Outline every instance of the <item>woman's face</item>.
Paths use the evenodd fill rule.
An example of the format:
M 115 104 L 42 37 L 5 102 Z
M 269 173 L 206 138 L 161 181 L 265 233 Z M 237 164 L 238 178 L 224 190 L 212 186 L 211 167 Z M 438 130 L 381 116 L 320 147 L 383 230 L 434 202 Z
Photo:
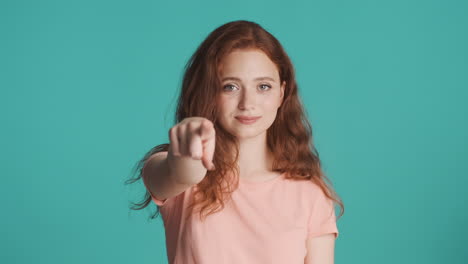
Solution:
M 259 50 L 236 50 L 227 55 L 221 62 L 220 78 L 221 80 L 221 92 L 218 103 L 219 111 L 219 121 L 224 128 L 238 138 L 245 138 L 254 137 L 266 131 L 272 124 L 276 118 L 277 110 L 281 105 L 284 93 L 285 83 L 280 86 L 279 74 L 275 64 L 270 60 L 266 54 Z M 240 116 L 251 117 L 260 117 L 253 123 L 242 122 L 239 119 Z

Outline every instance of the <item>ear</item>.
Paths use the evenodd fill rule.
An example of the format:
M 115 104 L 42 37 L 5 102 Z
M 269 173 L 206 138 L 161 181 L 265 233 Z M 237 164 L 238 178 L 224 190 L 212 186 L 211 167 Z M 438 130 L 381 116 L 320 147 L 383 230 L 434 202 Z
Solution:
M 286 84 L 286 83 L 284 80 L 283 82 L 280 89 L 280 102 L 279 106 L 281 106 L 283 101 L 285 88 Z

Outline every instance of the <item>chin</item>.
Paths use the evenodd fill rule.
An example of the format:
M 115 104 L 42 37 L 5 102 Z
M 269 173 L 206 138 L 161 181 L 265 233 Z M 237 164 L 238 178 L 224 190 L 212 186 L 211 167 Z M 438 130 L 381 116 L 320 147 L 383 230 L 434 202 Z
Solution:
M 250 127 L 248 128 L 235 129 L 232 133 L 239 139 L 245 139 L 257 137 L 267 132 L 262 128 L 254 127 Z

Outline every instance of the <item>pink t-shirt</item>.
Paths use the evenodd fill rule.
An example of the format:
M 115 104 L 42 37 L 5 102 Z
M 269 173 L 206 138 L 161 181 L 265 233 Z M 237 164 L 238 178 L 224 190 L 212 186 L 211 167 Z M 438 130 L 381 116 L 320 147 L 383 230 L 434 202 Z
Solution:
M 195 185 L 175 197 L 159 200 L 152 196 L 152 200 L 159 206 L 165 229 L 167 255 L 169 264 L 201 264 L 238 263 L 303 264 L 307 253 L 306 246 L 307 237 L 313 237 L 328 233 L 333 233 L 338 237 L 334 206 L 331 200 L 326 197 L 320 188 L 310 181 L 298 181 L 286 179 L 284 173 L 279 176 L 266 181 L 260 182 L 240 178 L 239 188 L 232 193 L 232 200 L 226 203 L 223 210 L 207 217 L 205 221 L 201 221 L 198 215 L 192 215 L 186 222 L 187 207 L 191 201 Z

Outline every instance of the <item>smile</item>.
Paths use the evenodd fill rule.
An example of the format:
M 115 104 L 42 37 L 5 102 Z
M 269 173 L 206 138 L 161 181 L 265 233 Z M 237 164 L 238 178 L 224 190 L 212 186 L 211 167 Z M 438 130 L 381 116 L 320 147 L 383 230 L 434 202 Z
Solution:
M 236 117 L 236 118 L 240 123 L 245 124 L 252 124 L 256 122 L 260 117 L 250 118 L 246 118 Z

